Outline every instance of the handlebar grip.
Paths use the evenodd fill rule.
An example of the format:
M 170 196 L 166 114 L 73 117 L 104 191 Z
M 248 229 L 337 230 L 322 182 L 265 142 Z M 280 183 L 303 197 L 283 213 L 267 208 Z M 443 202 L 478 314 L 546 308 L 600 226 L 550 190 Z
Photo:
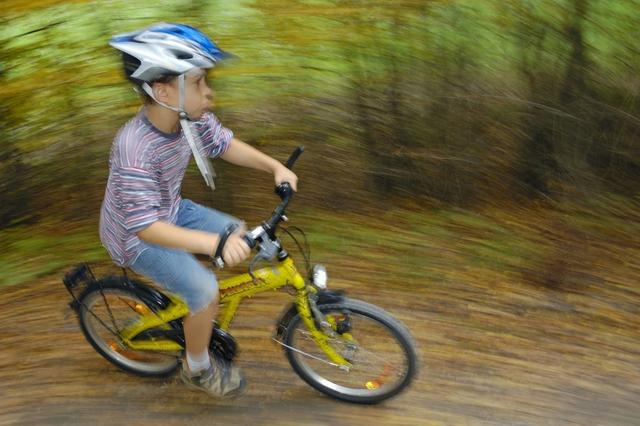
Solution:
M 287 199 L 291 197 L 293 193 L 293 190 L 289 182 L 284 182 L 277 186 L 276 185 L 274 192 L 283 200 Z
M 212 259 L 214 266 L 215 266 L 219 269 L 223 269 L 225 265 L 225 262 L 221 254 L 219 255 L 215 255 Z M 252 249 L 257 245 L 257 241 L 253 239 L 248 235 L 245 234 L 242 238 L 246 242 L 248 246 Z
M 221 269 L 224 267 L 225 263 L 224 259 L 222 255 L 225 244 L 230 235 L 237 229 L 238 225 L 233 223 L 226 226 L 225 230 L 220 235 L 220 239 L 217 248 L 212 256 L 212 260 L 215 266 Z
M 304 151 L 304 146 L 298 146 L 294 152 L 293 152 L 289 158 L 286 163 L 286 168 L 291 169 L 298 158 Z
M 253 249 L 256 246 L 257 242 L 257 241 L 253 239 L 248 235 L 245 234 L 242 238 L 246 242 L 249 247 L 249 248 Z

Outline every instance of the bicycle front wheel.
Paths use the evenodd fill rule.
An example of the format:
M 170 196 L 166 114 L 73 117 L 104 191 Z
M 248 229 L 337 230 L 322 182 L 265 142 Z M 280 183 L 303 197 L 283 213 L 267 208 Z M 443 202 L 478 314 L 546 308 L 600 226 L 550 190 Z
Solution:
M 132 350 L 125 345 L 118 335 L 119 331 L 132 324 L 142 316 L 150 312 L 145 302 L 132 291 L 117 281 L 103 281 L 90 288 L 80 297 L 79 318 L 81 328 L 87 340 L 97 352 L 113 364 L 126 371 L 144 376 L 163 376 L 171 373 L 177 368 L 180 352 L 141 351 Z
M 306 382 L 314 388 L 327 395 L 348 402 L 367 404 L 374 404 L 395 396 L 409 386 L 417 371 L 417 353 L 415 343 L 406 327 L 380 308 L 364 302 L 350 299 L 334 303 L 317 306 L 335 331 L 328 342 L 338 353 L 352 364 L 348 371 L 330 362 L 325 354 L 318 346 L 299 315 L 294 316 L 287 326 L 283 339 L 285 353 L 295 372 Z

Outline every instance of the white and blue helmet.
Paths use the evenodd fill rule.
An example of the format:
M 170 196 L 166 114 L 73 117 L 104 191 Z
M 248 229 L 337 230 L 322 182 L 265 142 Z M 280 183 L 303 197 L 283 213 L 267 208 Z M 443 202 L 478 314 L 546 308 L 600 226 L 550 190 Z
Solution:
M 150 83 L 163 76 L 170 75 L 181 75 L 194 68 L 212 68 L 217 62 L 232 56 L 222 50 L 210 39 L 200 31 L 187 25 L 179 24 L 161 23 L 133 32 L 116 35 L 108 42 L 111 46 L 133 57 L 140 62 L 136 69 L 133 69 L 129 78 L 137 81 Z

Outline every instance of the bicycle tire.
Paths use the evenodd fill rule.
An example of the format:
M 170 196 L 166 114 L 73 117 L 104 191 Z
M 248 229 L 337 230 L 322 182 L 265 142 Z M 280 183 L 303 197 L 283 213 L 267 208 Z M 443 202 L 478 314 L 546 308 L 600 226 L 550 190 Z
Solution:
M 117 304 L 106 309 L 105 299 L 115 299 L 126 300 L 149 309 L 147 305 L 122 279 L 111 277 L 99 281 L 87 288 L 79 298 L 78 317 L 81 329 L 86 339 L 99 354 L 122 370 L 142 376 L 167 376 L 174 372 L 178 366 L 180 353 L 169 354 L 152 351 L 131 351 L 118 342 L 113 332 L 110 315 L 118 308 Z M 155 357 L 161 361 L 156 362 L 136 360 L 131 357 L 151 359 Z M 98 321 L 103 309 L 107 313 Z M 105 306 L 99 311 L 98 302 Z M 105 339 L 104 335 L 108 336 L 109 342 Z
M 317 306 L 325 316 L 332 314 L 348 316 L 350 323 L 356 317 L 362 317 L 367 321 L 359 321 L 349 328 L 349 332 L 358 340 L 370 341 L 379 333 L 373 332 L 374 336 L 366 335 L 369 322 L 386 330 L 388 336 L 383 343 L 376 342 L 379 352 L 387 352 L 394 341 L 400 351 L 401 355 L 394 355 L 394 358 L 402 358 L 403 367 L 395 383 L 381 383 L 380 377 L 374 378 L 378 372 L 372 372 L 371 377 L 367 378 L 369 373 L 365 371 L 365 376 L 357 387 L 346 386 L 326 377 L 337 372 L 336 377 L 342 377 L 341 374 L 351 374 L 353 370 L 348 373 L 340 371 L 338 367 L 327 365 L 326 355 L 316 345 L 298 314 L 294 316 L 286 326 L 286 330 L 283 336 L 284 350 L 288 360 L 293 369 L 304 381 L 317 390 L 336 399 L 352 403 L 367 404 L 375 404 L 393 397 L 397 395 L 408 387 L 416 375 L 418 368 L 418 358 L 416 345 L 407 328 L 385 311 L 368 303 L 352 299 L 344 299 L 339 302 L 325 304 Z M 353 369 L 363 366 L 357 352 L 373 353 L 359 344 L 352 361 Z M 314 355 L 301 348 L 298 339 L 300 335 L 309 338 L 300 340 L 308 343 L 310 348 L 315 349 Z M 345 342 L 343 338 L 333 339 L 329 342 L 338 352 Z M 325 360 L 321 361 L 307 356 L 312 355 Z M 374 355 L 375 358 L 384 359 L 384 356 Z M 305 351 L 308 355 L 303 355 L 298 351 Z M 326 373 L 316 371 L 325 369 Z M 318 367 L 310 366 L 315 362 Z M 382 362 L 391 362 L 387 359 Z M 364 362 L 365 369 L 368 364 Z M 360 332 L 356 327 L 361 327 Z

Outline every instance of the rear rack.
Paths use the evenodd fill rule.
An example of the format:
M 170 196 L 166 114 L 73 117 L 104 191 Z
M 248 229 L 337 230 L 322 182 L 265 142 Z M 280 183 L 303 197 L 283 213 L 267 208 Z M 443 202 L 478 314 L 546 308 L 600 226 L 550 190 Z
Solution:
M 77 310 L 79 306 L 78 296 L 90 285 L 96 282 L 96 278 L 88 264 L 84 263 L 77 265 L 63 276 L 63 282 L 67 290 L 73 298 L 69 305 L 72 309 Z

